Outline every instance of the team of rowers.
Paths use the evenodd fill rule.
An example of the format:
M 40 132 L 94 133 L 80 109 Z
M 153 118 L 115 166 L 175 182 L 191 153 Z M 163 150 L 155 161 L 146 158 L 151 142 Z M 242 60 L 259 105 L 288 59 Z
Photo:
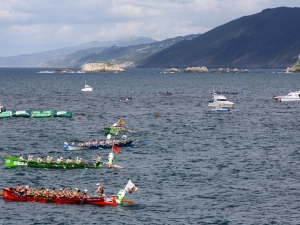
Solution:
M 42 156 L 37 156 L 39 157 L 35 160 L 34 161 L 33 156 L 28 156 L 28 162 L 46 163 L 59 164 L 82 164 L 86 163 L 82 160 L 82 158 L 77 157 L 75 161 L 70 157 L 69 157 L 64 161 L 62 157 L 57 157 L 57 158 L 56 162 L 52 157 L 48 156 L 45 160 Z M 99 163 L 101 162 L 101 158 L 99 154 L 98 157 L 93 159 L 96 162 L 94 163 Z M 21 154 L 19 158 L 24 160 L 23 156 Z
M 82 192 L 77 188 L 76 187 L 73 191 L 71 187 L 69 191 L 65 188 L 60 188 L 60 189 L 57 193 L 54 187 L 52 190 L 41 188 L 42 189 L 37 188 L 36 187 L 34 191 L 31 186 L 27 186 L 23 189 L 20 184 L 15 188 L 15 189 L 17 193 L 18 193 L 23 196 L 45 197 L 53 197 L 60 198 L 58 197 L 73 198 L 91 198 L 88 194 L 88 190 L 86 189 Z M 104 190 L 102 186 L 98 183 L 96 184 L 97 188 L 94 193 L 97 197 L 102 197 L 104 192 Z

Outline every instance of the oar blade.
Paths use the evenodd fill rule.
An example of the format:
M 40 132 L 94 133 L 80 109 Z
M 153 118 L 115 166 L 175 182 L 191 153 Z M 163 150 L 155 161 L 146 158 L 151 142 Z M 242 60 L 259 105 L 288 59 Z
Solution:
M 128 204 L 132 204 L 133 206 L 134 202 L 130 200 L 123 199 L 122 202 L 124 202 Z

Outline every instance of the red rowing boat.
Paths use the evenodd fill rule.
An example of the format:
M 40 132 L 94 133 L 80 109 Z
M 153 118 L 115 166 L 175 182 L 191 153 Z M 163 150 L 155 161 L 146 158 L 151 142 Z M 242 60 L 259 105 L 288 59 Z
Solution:
M 15 189 L 11 188 L 3 188 L 3 193 L 2 195 L 5 202 L 15 201 L 22 202 L 35 202 L 46 203 L 67 204 L 87 204 L 102 205 L 106 205 L 117 206 L 116 196 L 110 196 L 106 195 L 102 197 L 98 197 L 94 198 L 91 197 L 87 198 L 80 198 L 58 197 L 46 197 L 42 196 L 24 195 L 23 194 L 16 191 Z

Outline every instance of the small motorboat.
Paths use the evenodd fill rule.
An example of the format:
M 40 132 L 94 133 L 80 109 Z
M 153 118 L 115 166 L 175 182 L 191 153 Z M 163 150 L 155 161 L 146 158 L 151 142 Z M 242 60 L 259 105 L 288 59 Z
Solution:
M 86 84 L 85 83 L 85 87 L 82 89 L 80 90 L 82 91 L 86 91 L 84 92 L 89 91 L 93 91 L 93 88 L 90 86 Z
M 232 102 L 227 100 L 225 96 L 224 95 L 220 95 L 216 93 L 214 93 L 212 97 L 213 99 L 211 102 L 210 100 L 208 106 L 211 107 L 220 108 L 218 107 L 222 106 L 222 109 L 229 109 L 233 107 L 235 103 Z
M 132 101 L 132 97 L 122 97 L 122 99 L 121 97 L 119 101 L 122 102 L 131 102 Z
M 300 99 L 300 91 L 296 91 L 296 90 L 294 91 L 287 94 L 289 95 L 283 96 L 275 96 L 273 97 L 274 101 L 278 102 L 291 101 L 299 101 Z

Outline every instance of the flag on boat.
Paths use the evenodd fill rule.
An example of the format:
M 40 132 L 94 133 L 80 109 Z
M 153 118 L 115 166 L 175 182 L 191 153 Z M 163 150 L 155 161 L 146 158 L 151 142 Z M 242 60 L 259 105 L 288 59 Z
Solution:
M 114 144 L 113 144 L 112 148 L 112 152 L 115 154 L 118 154 L 120 150 L 120 147 Z
M 117 121 L 117 124 L 122 125 L 125 123 L 122 119 L 119 119 L 118 123 Z
M 138 190 L 138 189 L 131 181 L 130 179 L 125 187 L 125 191 L 129 193 L 132 193 Z

